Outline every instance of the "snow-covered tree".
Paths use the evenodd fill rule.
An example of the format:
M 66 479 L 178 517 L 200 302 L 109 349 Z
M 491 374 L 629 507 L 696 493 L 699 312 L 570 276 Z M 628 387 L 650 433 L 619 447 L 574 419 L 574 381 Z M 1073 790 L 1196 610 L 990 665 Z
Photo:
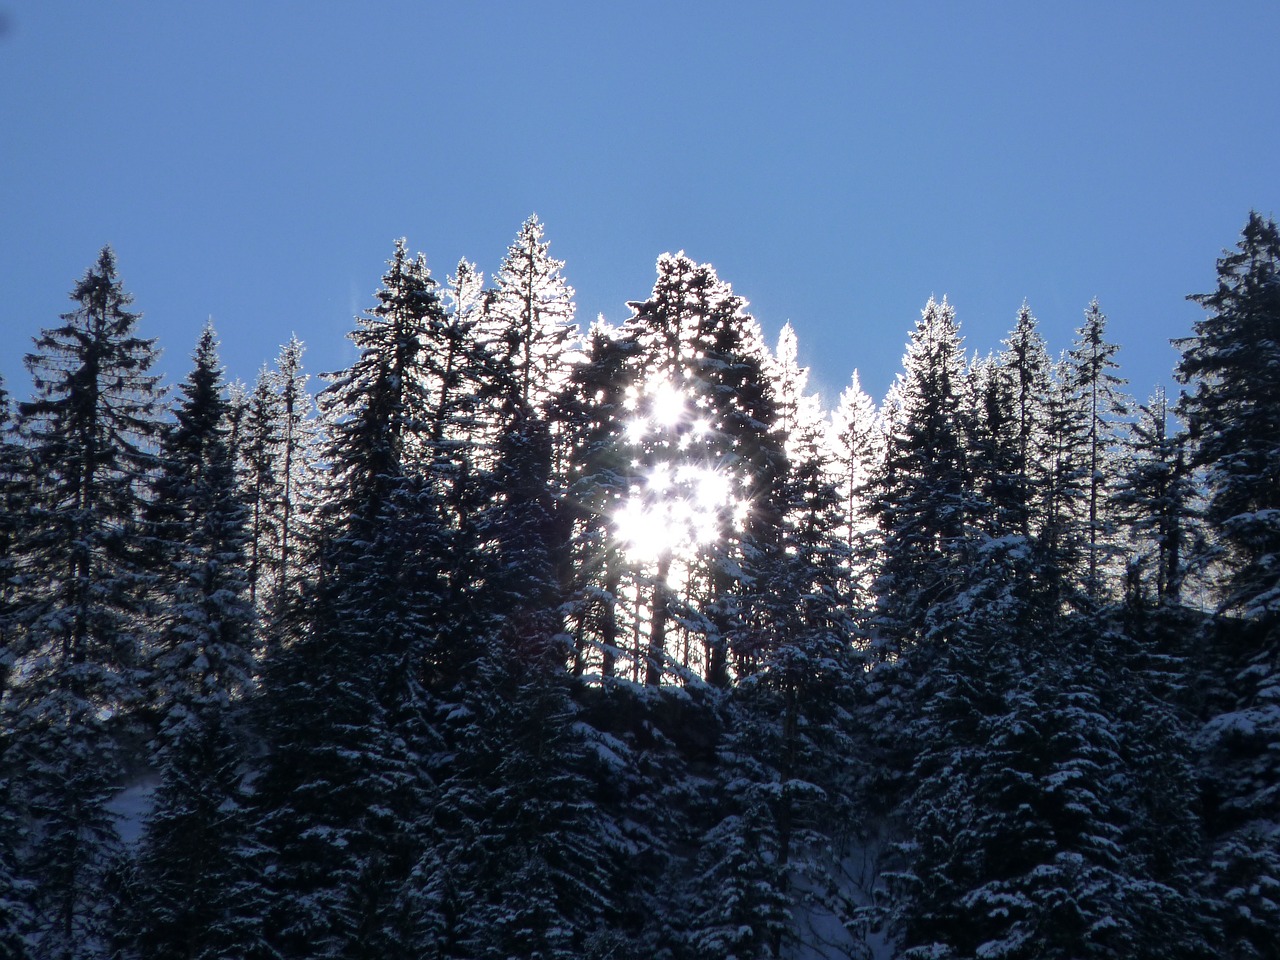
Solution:
M 10 619 L 13 612 L 15 551 L 32 479 L 24 449 L 14 440 L 8 395 L 0 378 L 0 703 L 5 696 L 15 663 L 16 647 Z M 22 842 L 22 826 L 11 777 L 15 758 L 10 751 L 12 739 L 7 724 L 0 726 L 0 959 L 5 960 L 25 960 L 30 956 L 27 935 L 34 925 L 30 905 L 30 883 L 19 874 L 18 857 Z
M 564 263 L 551 257 L 541 221 L 534 214 L 524 222 L 495 277 L 496 286 L 485 302 L 485 324 L 507 380 L 506 402 L 542 412 L 567 380 L 569 357 L 576 347 L 577 329 L 574 323 L 574 292 L 561 275 Z
M 733 598 L 741 580 L 740 563 L 749 553 L 776 548 L 780 521 L 773 495 L 785 469 L 785 455 L 775 427 L 775 402 L 766 369 L 768 353 L 757 324 L 745 311 L 745 304 L 708 264 L 697 264 L 682 253 L 658 258 L 656 282 L 649 300 L 630 304 L 634 313 L 622 326 L 622 336 L 636 345 L 637 388 L 628 429 L 641 482 L 629 494 L 627 517 L 632 556 L 648 559 L 652 585 L 647 643 L 646 682 L 657 685 L 669 661 L 683 669 L 690 661 L 687 636 L 682 637 L 682 653 L 669 657 L 667 631 L 674 614 L 701 632 L 703 675 L 719 686 L 728 681 Z M 757 659 L 749 633 L 740 633 L 732 654 L 738 672 L 750 672 Z M 685 567 L 682 589 L 674 594 L 668 582 L 673 565 Z
M 1252 213 L 1237 247 L 1218 260 L 1218 286 L 1214 292 L 1191 297 L 1209 313 L 1193 326 L 1193 335 L 1176 342 L 1183 351 L 1176 376 L 1190 388 L 1177 405 L 1190 434 L 1192 464 L 1199 469 L 1206 496 L 1205 519 L 1228 572 L 1219 601 L 1225 616 L 1212 634 L 1209 670 L 1215 689 L 1201 743 L 1208 759 L 1210 832 L 1215 842 L 1212 885 L 1224 902 L 1223 918 L 1235 957 L 1275 957 L 1275 931 L 1280 919 L 1280 741 L 1280 235 L 1275 222 Z
M 303 373 L 302 358 L 305 345 L 294 335 L 281 349 L 269 380 L 275 394 L 277 419 L 275 453 L 277 462 L 274 475 L 263 478 L 268 484 L 272 479 L 278 484 L 277 517 L 274 527 L 278 539 L 274 559 L 274 594 L 271 609 L 277 617 L 283 615 L 298 592 L 299 569 L 304 539 L 303 507 L 308 494 L 308 461 L 313 443 L 312 401 L 307 389 L 308 376 Z M 268 485 L 263 492 L 271 492 Z
M 872 482 L 884 457 L 884 436 L 875 403 L 862 387 L 856 370 L 849 384 L 842 392 L 831 418 L 827 443 L 833 476 L 842 504 L 841 526 L 850 563 L 847 589 L 852 601 L 861 609 L 869 609 L 871 602 L 874 558 L 878 550 L 878 528 L 871 505 Z
M 243 733 L 237 736 L 237 711 L 253 678 L 257 619 L 249 593 L 245 554 L 247 509 L 241 499 L 226 434 L 228 406 L 212 327 L 206 327 L 195 350 L 195 367 L 182 384 L 174 421 L 163 432 L 148 531 L 159 553 L 158 578 L 153 595 L 159 605 L 151 666 L 151 708 L 159 713 L 156 759 L 160 781 L 142 845 L 134 887 L 130 944 L 139 956 L 221 957 L 248 950 L 258 940 L 253 925 L 254 904 L 247 902 L 251 867 L 242 851 L 249 822 L 240 783 L 246 751 Z
M 1196 489 L 1187 461 L 1184 435 L 1169 428 L 1171 412 L 1163 387 L 1158 389 L 1146 404 L 1139 405 L 1130 427 L 1113 497 L 1118 516 L 1129 525 L 1131 545 L 1130 578 L 1137 577 L 1137 587 L 1150 583 L 1157 604 L 1179 601 L 1195 525 Z
M 875 509 L 884 538 L 879 582 L 882 628 L 894 646 L 911 645 L 924 641 L 933 627 L 930 612 L 955 596 L 961 586 L 958 547 L 964 535 L 970 501 L 966 485 L 965 447 L 961 417 L 966 371 L 961 339 L 951 305 L 931 299 L 923 310 L 907 348 L 895 396 L 897 409 L 889 422 L 885 460 L 877 481 Z
M 316 549 L 317 580 L 308 597 L 298 636 L 268 662 L 266 715 L 268 758 L 256 792 L 264 805 L 261 836 L 277 861 L 268 882 L 272 900 L 264 920 L 273 949 L 286 956 L 382 956 L 415 952 L 423 919 L 414 912 L 409 881 L 428 833 L 419 824 L 428 807 L 425 798 L 435 708 L 425 684 L 435 626 L 460 612 L 438 601 L 450 562 L 449 544 L 442 541 L 441 511 L 426 477 L 424 434 L 431 419 L 431 383 L 421 366 L 429 332 L 444 314 L 423 257 L 411 258 L 399 241 L 373 308 L 359 319 L 352 338 L 360 354 L 349 368 L 333 375 L 320 400 L 331 430 L 322 459 L 330 466 L 318 517 L 327 537 Z
M 139 337 L 112 251 L 107 247 L 70 294 L 76 309 L 62 316 L 62 325 L 44 330 L 26 360 L 37 392 L 33 400 L 19 405 L 19 424 L 39 481 L 17 550 L 14 619 L 22 680 L 8 691 L 5 725 L 12 733 L 18 783 L 30 823 L 23 867 L 33 879 L 37 953 L 52 960 L 98 956 L 103 949 L 106 877 L 116 857 L 118 841 L 109 804 L 123 760 L 123 739 L 141 698 L 143 613 L 153 581 L 139 562 L 137 532 L 154 458 L 153 443 L 157 429 L 158 378 L 150 371 L 157 357 L 153 341 Z
M 1110 514 L 1109 479 L 1114 473 L 1120 419 L 1129 415 L 1131 403 L 1123 389 L 1126 381 L 1115 373 L 1119 366 L 1114 358 L 1119 348 L 1106 339 L 1106 318 L 1095 299 L 1085 311 L 1085 319 L 1068 354 L 1067 379 L 1076 401 L 1081 407 L 1085 436 L 1083 464 L 1086 505 L 1085 549 L 1087 556 L 1084 590 L 1089 597 L 1097 599 L 1103 590 L 1102 569 L 1114 551 L 1114 522 Z

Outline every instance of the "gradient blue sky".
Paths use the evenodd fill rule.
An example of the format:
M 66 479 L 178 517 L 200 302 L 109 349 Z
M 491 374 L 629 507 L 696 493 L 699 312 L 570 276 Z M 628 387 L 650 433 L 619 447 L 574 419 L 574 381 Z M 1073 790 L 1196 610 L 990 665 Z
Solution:
M 35 333 L 68 308 L 67 291 L 109 241 L 149 334 L 161 338 L 169 380 L 181 379 L 202 323 L 213 316 L 230 375 L 249 379 L 293 331 L 306 341 L 311 372 L 344 366 L 351 315 L 368 306 L 395 238 L 404 234 L 442 280 L 463 255 L 491 274 L 525 216 L 537 211 L 578 295 L 579 319 L 626 317 L 625 301 L 647 296 L 657 254 L 682 248 L 733 284 L 772 337 L 790 319 L 816 382 L 832 400 L 856 366 L 877 399 L 896 373 L 908 333 L 929 295 L 950 296 L 970 350 L 996 350 L 1026 297 L 1054 351 L 1067 347 L 1091 297 L 1099 298 L 1134 394 L 1167 380 L 1177 355 L 1169 346 L 1201 313 L 1184 295 L 1212 288 L 1215 258 L 1235 241 L 1250 209 L 1280 214 L 1280 3 L 1109 3 L 445 2 L 94 2 L 0 0 L 0 369 L 15 394 L 26 395 L 21 359 Z

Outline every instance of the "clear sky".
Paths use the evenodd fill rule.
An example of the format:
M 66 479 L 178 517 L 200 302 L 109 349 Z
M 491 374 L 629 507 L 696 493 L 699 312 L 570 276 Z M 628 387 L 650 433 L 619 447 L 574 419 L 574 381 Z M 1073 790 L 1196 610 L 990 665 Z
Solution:
M 1026 297 L 1054 351 L 1067 347 L 1090 299 L 1098 296 L 1132 390 L 1142 398 L 1169 375 L 1177 355 L 1167 344 L 1201 314 L 1184 296 L 1212 288 L 1215 258 L 1235 241 L 1250 209 L 1280 216 L 1280 3 L 952 3 L 604 2 L 135 2 L 0 0 L 0 369 L 16 395 L 27 393 L 21 358 L 35 333 L 69 307 L 67 292 L 108 242 L 149 334 L 160 338 L 170 382 L 182 378 L 202 323 L 213 316 L 230 375 L 248 380 L 294 331 L 306 342 L 311 372 L 344 366 L 351 316 L 369 305 L 395 238 L 404 235 L 442 280 L 463 255 L 491 274 L 524 218 L 536 211 L 578 294 L 579 319 L 626 317 L 625 301 L 647 296 L 660 252 L 683 249 L 733 283 L 771 337 L 790 319 L 817 382 L 831 400 L 856 366 L 877 399 L 897 372 L 907 335 L 929 296 L 950 296 L 970 350 L 996 350 Z

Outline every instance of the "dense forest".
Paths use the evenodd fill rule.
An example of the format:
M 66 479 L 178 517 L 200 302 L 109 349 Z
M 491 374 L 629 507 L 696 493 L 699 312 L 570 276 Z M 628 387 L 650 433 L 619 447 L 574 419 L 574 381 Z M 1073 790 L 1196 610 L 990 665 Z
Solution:
M 201 333 L 185 380 L 168 391 L 108 247 L 73 288 L 71 310 L 33 339 L 30 399 L 0 398 L 0 958 L 485 958 L 917 958 L 1280 958 L 1280 235 L 1274 222 L 1252 214 L 1179 351 L 1180 397 L 1130 398 L 1098 303 L 1088 305 L 1072 345 L 1055 356 L 1025 304 L 998 350 L 971 354 L 947 300 L 924 306 L 889 394 L 878 404 L 853 381 L 830 411 L 809 391 L 790 327 L 772 347 L 727 282 L 682 254 L 661 256 L 653 289 L 620 325 L 576 326 L 573 295 L 535 217 L 525 223 L 489 281 L 465 259 L 442 283 L 399 241 L 371 306 L 354 321 L 352 365 L 311 380 L 296 338 L 251 386 L 226 382 L 212 326 Z

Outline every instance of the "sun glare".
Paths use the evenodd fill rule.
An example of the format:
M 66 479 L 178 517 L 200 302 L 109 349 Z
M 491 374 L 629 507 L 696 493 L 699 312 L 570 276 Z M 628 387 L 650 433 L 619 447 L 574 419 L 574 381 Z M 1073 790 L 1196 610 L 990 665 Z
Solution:
M 747 503 L 734 495 L 733 476 L 705 462 L 710 453 L 705 446 L 714 431 L 708 418 L 689 418 L 690 399 L 667 378 L 653 381 L 627 405 L 633 414 L 624 427 L 627 441 L 637 447 L 647 439 L 665 442 L 665 450 L 677 452 L 674 460 L 662 459 L 637 478 L 613 518 L 616 535 L 633 563 L 651 563 L 663 558 L 683 559 L 718 540 L 727 524 L 738 524 L 747 511 Z

